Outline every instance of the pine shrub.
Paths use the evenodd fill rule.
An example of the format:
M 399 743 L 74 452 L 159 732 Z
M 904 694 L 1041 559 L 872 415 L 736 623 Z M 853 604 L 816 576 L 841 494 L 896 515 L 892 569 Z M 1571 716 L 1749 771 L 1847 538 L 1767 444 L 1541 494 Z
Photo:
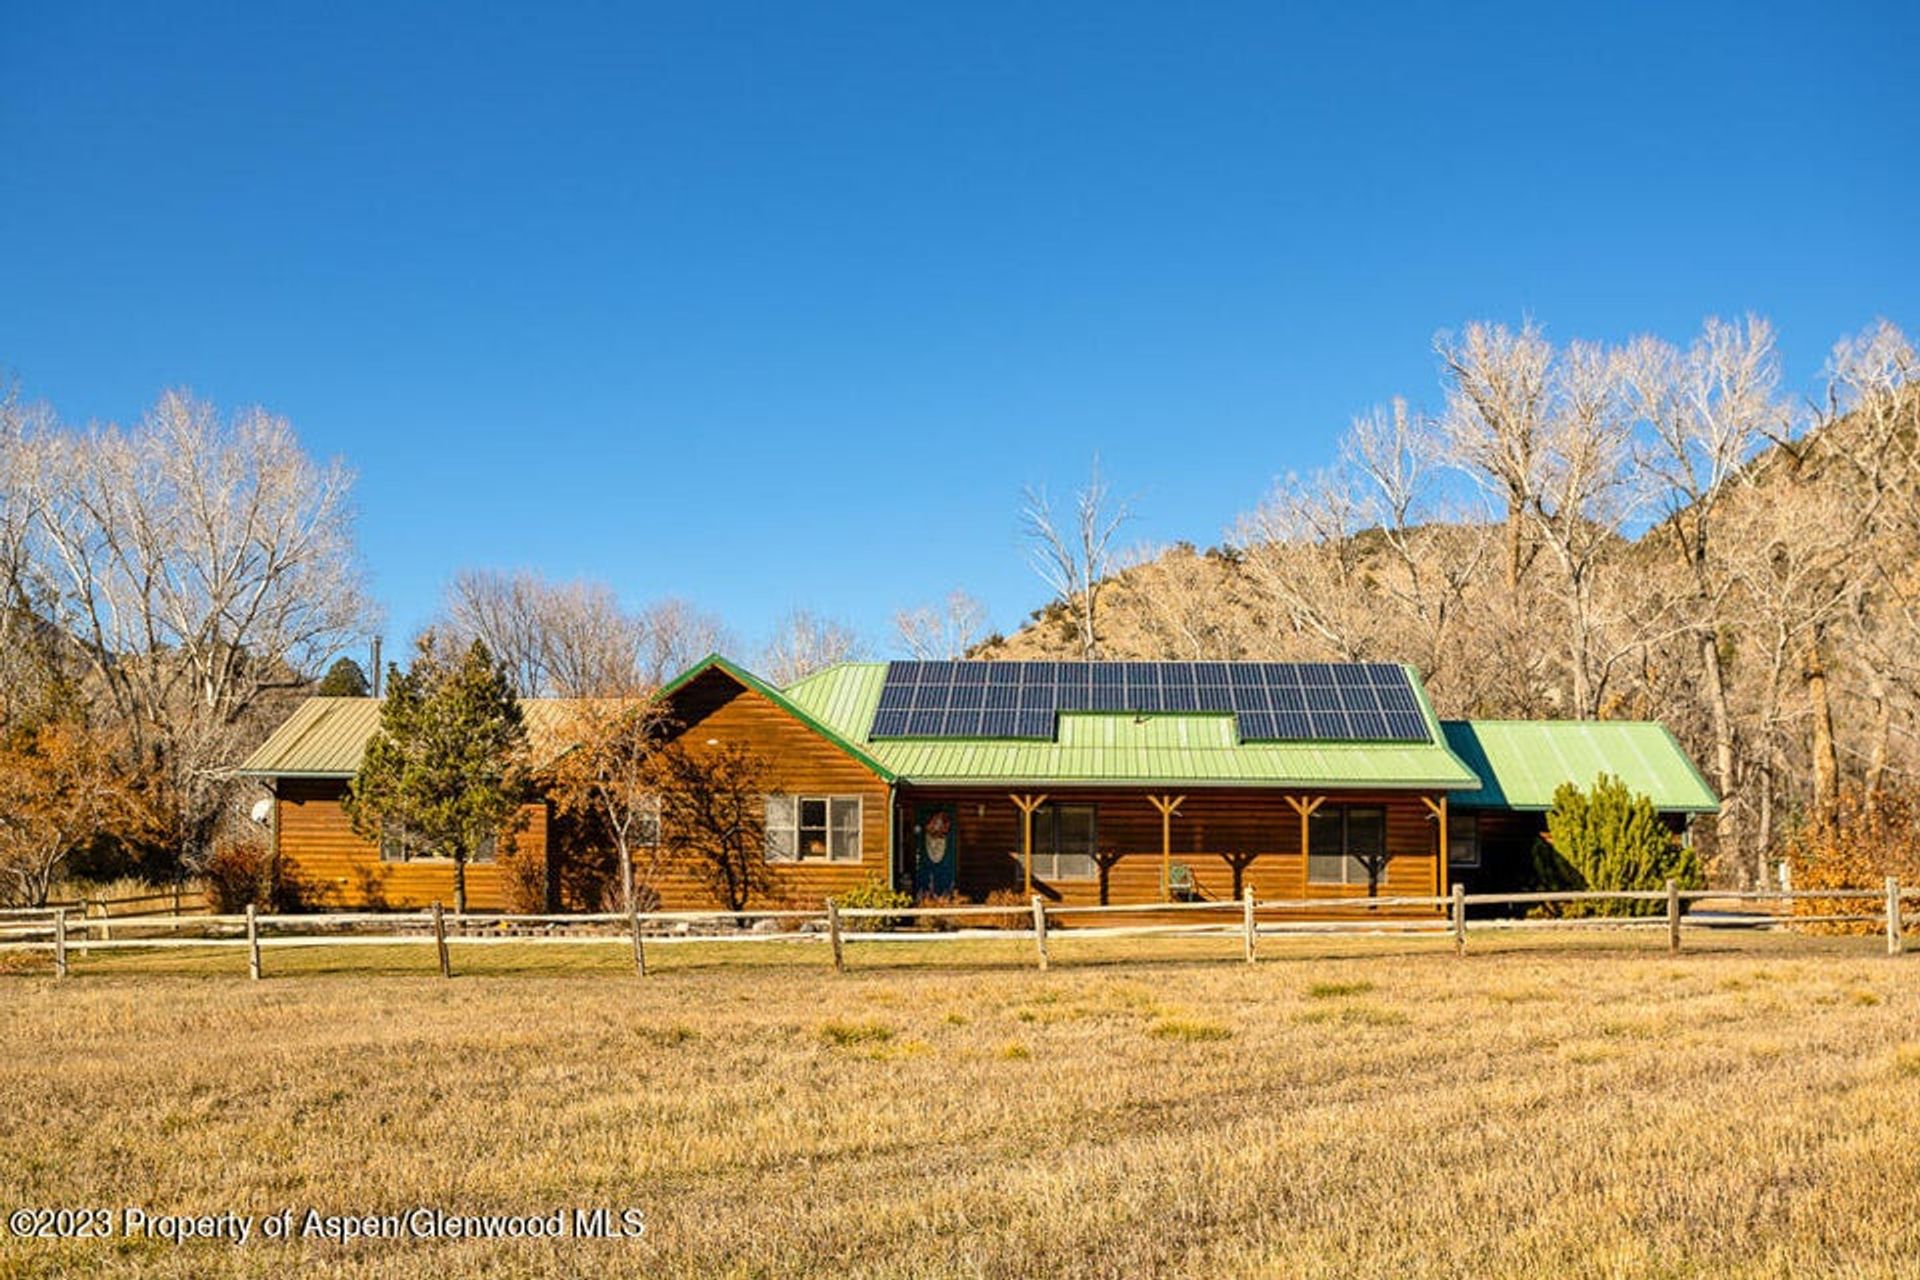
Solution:
M 1575 891 L 1660 890 L 1670 878 L 1685 890 L 1704 885 L 1697 856 L 1662 822 L 1649 797 L 1636 794 L 1617 777 L 1603 774 L 1585 791 L 1570 783 L 1557 788 L 1547 820 L 1547 833 L 1534 847 L 1535 876 L 1542 889 Z M 1662 912 L 1665 904 L 1654 901 L 1561 903 L 1561 915 L 1647 915 Z

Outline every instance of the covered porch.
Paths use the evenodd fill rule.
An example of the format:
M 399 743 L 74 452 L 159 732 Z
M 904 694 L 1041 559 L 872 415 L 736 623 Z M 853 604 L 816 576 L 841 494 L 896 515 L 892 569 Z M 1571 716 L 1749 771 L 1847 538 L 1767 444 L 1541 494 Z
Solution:
M 1036 895 L 1060 905 L 1082 906 L 1237 900 L 1249 889 L 1262 899 L 1328 899 L 1443 895 L 1448 892 L 1445 861 L 1447 804 L 1444 792 L 1312 790 L 1242 787 L 902 787 L 896 801 L 895 884 L 919 897 L 971 901 Z

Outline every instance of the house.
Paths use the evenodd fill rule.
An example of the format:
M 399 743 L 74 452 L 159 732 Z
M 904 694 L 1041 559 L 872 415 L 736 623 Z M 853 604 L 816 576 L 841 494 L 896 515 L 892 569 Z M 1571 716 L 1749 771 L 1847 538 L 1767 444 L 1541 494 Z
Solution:
M 872 880 L 929 896 L 1036 893 L 1066 906 L 1235 898 L 1250 886 L 1259 897 L 1314 900 L 1445 895 L 1456 878 L 1490 884 L 1521 880 L 1554 786 L 1612 772 L 1653 799 L 1677 832 L 1717 802 L 1670 734 L 1657 724 L 1445 722 L 1438 720 L 1414 670 L 1397 664 L 1070 662 L 841 663 L 780 689 L 714 655 L 661 690 L 675 734 L 691 748 L 743 742 L 769 761 L 778 791 L 767 798 L 767 851 L 783 901 L 807 905 Z M 339 803 L 379 718 L 374 699 L 311 699 L 246 762 L 242 772 L 265 780 L 275 795 L 275 855 L 330 902 L 410 905 L 450 897 L 451 864 L 392 839 L 377 846 L 354 836 Z M 669 859 L 652 886 L 666 908 L 712 906 L 692 875 Z M 564 705 L 536 700 L 526 705 L 536 756 L 558 753 Z M 523 813 L 516 855 L 546 859 L 554 820 L 549 805 L 534 803 Z M 470 904 L 500 907 L 506 890 L 498 861 L 469 867 Z

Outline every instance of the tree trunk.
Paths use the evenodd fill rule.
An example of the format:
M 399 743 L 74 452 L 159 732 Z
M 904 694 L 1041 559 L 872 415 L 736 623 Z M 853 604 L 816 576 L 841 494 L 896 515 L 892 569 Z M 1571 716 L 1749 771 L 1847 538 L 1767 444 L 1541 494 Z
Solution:
M 635 909 L 635 889 L 634 874 L 631 853 L 627 842 L 623 839 L 619 846 L 620 866 L 623 894 L 623 910 L 630 915 Z
M 1715 779 L 1722 799 L 1722 810 L 1715 823 L 1715 833 L 1723 856 L 1731 856 L 1732 866 L 1747 866 L 1746 850 L 1742 848 L 1739 806 L 1735 797 L 1736 767 L 1734 733 L 1716 631 L 1708 629 L 1701 632 L 1699 638 L 1705 693 L 1712 723 Z M 1764 850 L 1754 855 L 1757 887 L 1759 866 L 1764 858 Z
M 1814 807 L 1817 814 L 1830 815 L 1837 805 L 1839 788 L 1838 766 L 1827 672 L 1824 664 L 1822 630 L 1816 628 L 1804 654 L 1803 677 L 1808 695 L 1811 717 L 1811 747 Z
M 1881 681 L 1876 678 L 1874 684 L 1875 716 L 1864 782 L 1865 798 L 1869 809 L 1876 808 L 1889 765 L 1892 712 L 1891 702 Z
M 454 911 L 457 916 L 463 916 L 466 912 L 466 858 L 464 852 L 455 851 L 453 871 L 454 877 Z

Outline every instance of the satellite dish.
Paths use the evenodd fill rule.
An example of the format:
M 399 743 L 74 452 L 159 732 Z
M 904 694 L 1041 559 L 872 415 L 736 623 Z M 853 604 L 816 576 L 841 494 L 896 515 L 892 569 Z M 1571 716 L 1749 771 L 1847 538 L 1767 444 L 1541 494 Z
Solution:
M 273 812 L 273 801 L 269 798 L 262 798 L 252 807 L 250 815 L 253 821 L 258 824 L 265 825 L 269 822 Z

